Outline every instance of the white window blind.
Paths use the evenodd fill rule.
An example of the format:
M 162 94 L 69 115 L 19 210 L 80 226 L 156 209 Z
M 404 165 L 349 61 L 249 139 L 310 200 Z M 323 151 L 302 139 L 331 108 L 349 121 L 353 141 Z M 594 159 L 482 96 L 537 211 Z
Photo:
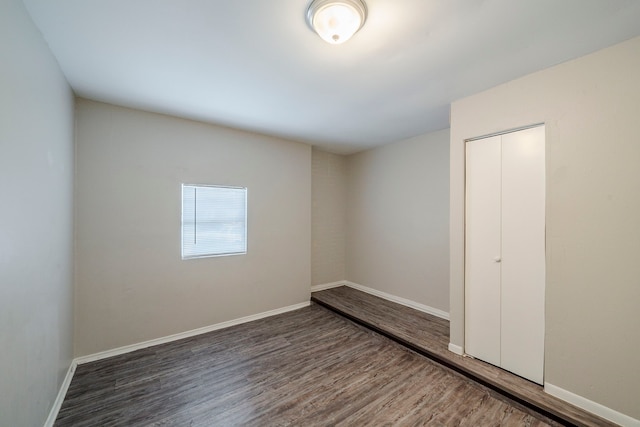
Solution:
M 201 185 L 191 185 L 183 184 L 182 189 L 182 259 L 241 254 L 247 253 L 247 188 Z

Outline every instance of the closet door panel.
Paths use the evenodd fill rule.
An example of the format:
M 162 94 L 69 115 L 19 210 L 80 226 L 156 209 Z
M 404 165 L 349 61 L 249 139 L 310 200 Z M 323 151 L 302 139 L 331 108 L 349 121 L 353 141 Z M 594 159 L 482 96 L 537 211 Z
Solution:
M 543 379 L 544 343 L 545 239 L 545 149 L 544 126 L 502 135 L 502 218 L 501 309 L 501 367 L 541 384 Z
M 501 143 L 499 136 L 466 143 L 466 197 L 465 290 L 466 305 L 465 314 L 465 353 L 496 365 L 500 365 L 500 300 L 500 276 L 501 216 L 500 212 L 501 202 L 500 186 L 501 178 Z

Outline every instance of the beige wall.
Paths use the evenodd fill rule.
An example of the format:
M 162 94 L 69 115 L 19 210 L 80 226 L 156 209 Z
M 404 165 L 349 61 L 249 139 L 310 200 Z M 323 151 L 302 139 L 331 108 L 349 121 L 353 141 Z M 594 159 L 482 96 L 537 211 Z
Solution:
M 312 262 L 311 269 L 312 285 L 320 285 L 345 280 L 346 276 L 345 256 L 346 244 L 346 173 L 347 157 L 340 155 L 334 154 L 313 148 L 312 154 Z
M 310 295 L 311 201 L 311 146 L 171 117 L 79 99 L 77 103 L 76 257 L 76 355 L 80 356 L 165 336 L 307 301 Z M 247 255 L 181 260 L 181 183 L 221 184 L 248 187 L 248 251 Z
M 453 344 L 464 345 L 464 285 L 463 281 L 464 231 L 464 139 L 540 122 L 546 123 L 546 188 L 547 244 L 545 381 L 566 390 L 640 420 L 640 370 L 637 363 L 640 350 L 640 262 L 640 119 L 640 37 L 584 57 L 528 76 L 454 103 L 451 116 L 451 340 Z
M 0 426 L 43 426 L 72 360 L 73 299 L 73 96 L 53 56 L 19 0 L 0 1 L 0 190 Z
M 449 230 L 449 182 L 449 134 L 448 129 L 402 141 L 349 156 L 348 161 L 347 248 L 347 280 L 444 311 L 449 312 L 449 262 L 448 258 Z

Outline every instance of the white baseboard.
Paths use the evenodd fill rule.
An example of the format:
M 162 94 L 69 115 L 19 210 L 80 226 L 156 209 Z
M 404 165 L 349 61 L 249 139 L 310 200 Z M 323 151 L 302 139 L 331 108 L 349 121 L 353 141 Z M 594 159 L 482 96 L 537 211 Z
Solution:
M 153 346 L 167 343 L 186 338 L 249 322 L 284 313 L 306 307 L 310 305 L 309 301 L 244 317 L 196 329 L 138 343 L 117 348 L 93 354 L 79 357 L 73 360 L 77 364 L 82 364 L 99 360 L 131 352 Z
M 448 350 L 454 353 L 462 356 L 464 355 L 464 351 L 462 346 L 456 345 L 452 343 L 449 343 L 448 346 Z
M 62 383 L 56 398 L 48 416 L 45 422 L 44 427 L 53 427 L 55 421 L 57 417 L 63 402 L 76 369 L 77 364 L 73 360 L 68 370 Z
M 549 394 L 603 418 L 625 427 L 640 427 L 640 420 L 638 420 L 595 402 L 551 384 L 545 381 L 544 387 L 544 391 Z
M 362 285 L 347 281 L 345 281 L 344 285 L 381 298 L 424 312 L 449 321 L 449 313 L 414 301 L 393 295 L 367 287 Z
M 337 287 L 343 286 L 347 283 L 344 281 L 335 281 L 337 282 L 332 282 L 323 284 L 315 285 L 311 287 L 311 292 L 316 292 L 325 290 Z

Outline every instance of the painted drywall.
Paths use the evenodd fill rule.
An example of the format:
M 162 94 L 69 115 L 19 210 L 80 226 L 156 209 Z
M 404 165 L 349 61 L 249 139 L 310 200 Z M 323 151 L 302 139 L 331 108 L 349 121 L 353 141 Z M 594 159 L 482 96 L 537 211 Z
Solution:
M 310 296 L 311 200 L 311 147 L 303 144 L 147 112 L 79 99 L 76 108 L 76 155 L 77 159 L 76 190 L 76 355 L 81 356 L 161 337 L 308 301 Z M 181 260 L 181 183 L 244 186 L 248 188 L 248 253 L 244 255 Z
M 449 185 L 449 130 L 442 130 L 348 156 L 347 179 L 348 196 L 347 213 L 347 280 L 446 312 L 449 308 L 449 235 Z
M 312 151 L 312 256 L 311 270 L 312 285 L 319 285 L 346 280 L 346 205 L 347 201 L 346 180 L 346 170 L 347 160 L 346 156 L 325 152 L 314 147 Z
M 545 382 L 640 420 L 640 371 L 637 367 L 640 350 L 640 284 L 640 225 L 640 120 L 640 37 L 570 62 L 536 73 L 453 103 L 451 114 L 451 343 L 462 346 L 464 339 L 464 139 L 541 122 L 546 123 L 546 268 L 546 305 Z
M 72 360 L 73 299 L 73 95 L 48 47 L 19 0 L 8 0 L 0 3 L 0 133 L 0 270 L 0 426 L 43 426 Z

